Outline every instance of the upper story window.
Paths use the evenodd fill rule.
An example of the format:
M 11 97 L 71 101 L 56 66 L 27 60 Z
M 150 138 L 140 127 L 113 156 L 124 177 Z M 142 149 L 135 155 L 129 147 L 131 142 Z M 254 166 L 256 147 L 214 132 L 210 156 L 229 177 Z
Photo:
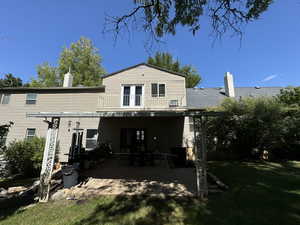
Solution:
M 36 129 L 34 128 L 27 128 L 26 133 L 26 139 L 29 139 L 34 137 L 36 133 Z
M 4 95 L 0 95 L 0 100 L 1 104 L 9 104 L 10 98 L 10 94 L 2 94 Z
M 122 86 L 122 97 L 121 95 L 122 106 L 127 107 L 137 107 L 142 106 L 143 102 L 143 85 L 126 85 Z
M 153 83 L 151 85 L 151 96 L 154 97 L 165 97 L 165 84 Z
M 37 94 L 35 93 L 28 93 L 26 97 L 26 104 L 36 104 Z

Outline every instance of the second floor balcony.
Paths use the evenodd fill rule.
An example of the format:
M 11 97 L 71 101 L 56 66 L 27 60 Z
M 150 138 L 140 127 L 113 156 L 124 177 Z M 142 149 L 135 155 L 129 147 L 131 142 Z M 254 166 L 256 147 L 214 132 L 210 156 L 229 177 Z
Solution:
M 132 94 L 124 95 L 120 95 L 104 94 L 99 97 L 98 106 L 98 110 L 120 109 L 121 110 L 131 109 L 138 110 L 152 110 L 158 109 L 156 110 L 173 109 L 182 108 L 186 106 L 186 100 L 184 95 L 168 95 L 161 97 L 162 96 L 151 97 L 153 96 L 137 95 Z

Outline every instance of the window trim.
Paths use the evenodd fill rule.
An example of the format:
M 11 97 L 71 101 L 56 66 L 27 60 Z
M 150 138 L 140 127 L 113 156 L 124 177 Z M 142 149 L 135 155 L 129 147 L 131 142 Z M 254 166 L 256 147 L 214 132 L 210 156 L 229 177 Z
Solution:
M 37 93 L 27 93 L 26 95 L 25 104 L 28 105 L 35 105 L 37 102 Z M 35 96 L 34 100 L 33 98 L 29 98 L 27 97 L 31 94 L 34 94 Z M 32 103 L 28 103 L 31 101 L 32 101 Z
M 36 128 L 26 128 L 26 134 L 25 139 L 29 139 L 32 138 L 36 136 Z M 28 131 L 30 130 L 34 130 L 34 135 L 28 135 Z
M 155 83 L 151 83 L 151 97 L 154 98 L 158 97 L 162 98 L 166 97 L 167 93 L 166 88 L 167 90 L 166 85 L 167 87 L 166 83 L 162 82 L 159 82 Z M 153 95 L 152 90 L 152 85 L 155 84 L 156 84 L 157 88 L 157 92 L 156 96 Z M 164 85 L 164 96 L 161 96 L 159 88 L 160 85 Z
M 120 104 L 121 108 L 139 108 L 144 107 L 144 92 L 145 94 L 144 84 L 122 84 L 121 87 L 121 93 Z M 123 105 L 124 101 L 124 87 L 126 87 L 129 86 L 130 88 L 130 93 L 129 105 Z M 142 87 L 142 92 L 140 101 L 140 105 L 135 105 L 136 101 L 135 102 L 136 92 L 135 94 L 137 85 Z

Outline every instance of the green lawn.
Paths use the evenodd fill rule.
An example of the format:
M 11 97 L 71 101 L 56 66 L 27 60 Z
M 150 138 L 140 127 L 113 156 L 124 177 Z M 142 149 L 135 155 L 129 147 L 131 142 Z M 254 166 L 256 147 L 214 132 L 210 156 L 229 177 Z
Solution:
M 114 224 L 119 225 L 126 224 L 130 225 L 139 224 L 143 225 L 162 224 L 168 224 L 229 225 L 285 225 L 300 224 L 300 163 L 292 162 L 283 164 L 273 163 L 244 163 L 214 162 L 210 164 L 210 169 L 223 181 L 230 186 L 230 190 L 220 194 L 210 195 L 208 202 L 200 202 L 194 199 L 171 198 L 165 199 L 154 198 L 142 196 L 128 197 L 124 196 L 110 197 L 102 197 L 85 201 L 62 201 L 53 203 L 39 204 L 27 209 L 9 210 L 0 212 L 0 224 L 11 224 L 15 225 L 22 224 L 38 225 L 59 224 L 77 225 L 86 224 Z

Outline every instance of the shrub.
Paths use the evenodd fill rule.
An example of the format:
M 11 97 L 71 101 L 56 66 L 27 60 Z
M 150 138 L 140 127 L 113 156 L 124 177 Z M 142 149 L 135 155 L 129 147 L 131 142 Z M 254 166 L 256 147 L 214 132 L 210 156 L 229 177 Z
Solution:
M 214 149 L 214 152 L 220 152 L 242 159 L 251 158 L 258 158 L 265 149 L 277 159 L 284 159 L 288 158 L 297 159 L 299 154 L 300 120 L 300 115 L 299 110 L 292 111 L 286 110 L 285 106 L 274 98 L 250 98 L 238 101 L 230 99 L 224 102 L 218 110 L 225 113 L 221 116 L 210 120 L 208 124 L 208 131 L 209 149 Z
M 34 177 L 38 175 L 40 171 L 42 163 L 43 153 L 44 148 L 45 144 L 45 138 L 37 137 L 32 138 L 19 141 L 15 141 L 11 142 L 5 151 L 4 154 L 12 173 L 17 174 L 15 173 L 21 174 L 27 177 Z

